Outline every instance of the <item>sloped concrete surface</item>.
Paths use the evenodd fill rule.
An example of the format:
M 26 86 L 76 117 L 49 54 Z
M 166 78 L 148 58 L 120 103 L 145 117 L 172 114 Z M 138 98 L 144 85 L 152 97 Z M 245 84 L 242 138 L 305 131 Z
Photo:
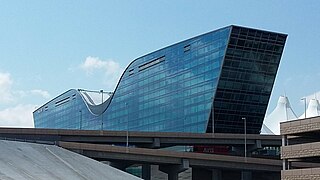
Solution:
M 126 173 L 102 163 L 56 146 L 21 142 L 0 140 L 0 179 L 3 180 L 75 180 L 139 180 L 141 179 Z

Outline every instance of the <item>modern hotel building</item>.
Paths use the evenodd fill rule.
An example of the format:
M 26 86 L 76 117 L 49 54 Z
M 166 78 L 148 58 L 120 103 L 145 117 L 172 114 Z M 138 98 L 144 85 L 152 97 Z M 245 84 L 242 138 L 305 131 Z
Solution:
M 133 60 L 126 68 L 113 92 L 106 95 L 102 90 L 100 94 L 102 99 L 100 103 L 96 103 L 86 90 L 72 89 L 58 96 L 33 112 L 35 128 L 91 129 L 116 130 L 145 131 L 188 132 L 204 133 L 213 131 L 219 133 L 244 133 L 244 117 L 247 125 L 247 133 L 259 133 L 261 128 L 270 96 L 277 72 L 287 35 L 278 33 L 232 25 L 201 35 L 192 38 L 161 49 Z

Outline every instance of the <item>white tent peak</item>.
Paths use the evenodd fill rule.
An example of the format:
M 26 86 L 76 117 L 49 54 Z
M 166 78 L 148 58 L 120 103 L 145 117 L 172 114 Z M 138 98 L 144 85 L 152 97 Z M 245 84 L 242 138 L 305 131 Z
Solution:
M 264 122 L 265 125 L 272 130 L 274 134 L 280 134 L 280 122 L 288 121 L 289 120 L 294 120 L 298 118 L 291 107 L 289 100 L 286 96 L 280 96 L 276 107 L 265 119 Z
M 309 103 L 308 104 L 308 108 L 307 106 L 306 112 L 303 113 L 299 118 L 300 119 L 304 119 L 305 117 L 308 118 L 318 116 L 320 116 L 320 105 L 318 100 L 314 98 L 315 99 L 310 99 Z M 306 113 L 306 116 L 305 114 Z

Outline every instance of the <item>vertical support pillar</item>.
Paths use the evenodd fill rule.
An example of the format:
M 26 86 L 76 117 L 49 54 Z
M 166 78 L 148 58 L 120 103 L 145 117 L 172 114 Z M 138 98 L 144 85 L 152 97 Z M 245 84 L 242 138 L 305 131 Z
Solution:
M 283 166 L 283 170 L 289 170 L 290 169 L 289 164 L 287 159 L 283 159 L 283 164 L 282 162 Z M 282 147 L 289 145 L 288 144 L 288 142 L 287 135 L 282 135 Z
M 186 159 L 182 159 L 182 161 L 180 165 L 165 165 L 159 166 L 159 170 L 163 172 L 168 174 L 168 180 L 178 180 L 178 175 L 179 173 L 184 171 L 188 169 L 190 167 L 189 165 L 189 161 Z
M 287 146 L 288 145 L 287 136 L 288 135 L 282 135 L 282 146 Z
M 212 172 L 212 180 L 222 180 L 222 174 L 221 170 L 217 169 L 213 169 Z
M 242 171 L 241 174 L 241 180 L 252 180 L 252 172 L 248 171 Z
M 147 164 L 143 164 L 142 167 L 142 179 L 147 180 L 151 180 L 151 165 Z
M 160 148 L 160 139 L 158 138 L 153 138 L 152 148 Z
M 176 172 L 170 172 L 172 173 L 168 173 L 168 180 L 178 180 L 178 174 L 180 173 Z
M 195 180 L 222 180 L 222 171 L 219 169 L 213 169 L 197 168 L 193 167 L 192 170 L 192 179 Z

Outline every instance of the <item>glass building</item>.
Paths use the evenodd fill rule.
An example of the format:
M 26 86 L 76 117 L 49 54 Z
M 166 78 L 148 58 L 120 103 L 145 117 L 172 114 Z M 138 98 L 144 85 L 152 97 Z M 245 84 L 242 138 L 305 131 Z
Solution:
M 246 121 L 247 133 L 259 133 L 261 128 L 285 43 L 287 35 L 283 34 L 232 25 L 175 44 L 156 51 L 136 59 L 130 63 L 122 75 L 113 93 L 98 92 L 101 99 L 99 103 L 87 91 L 72 89 L 60 95 L 33 112 L 35 128 L 91 129 L 141 131 L 192 132 L 203 133 L 207 132 L 228 133 L 244 133 L 244 117 Z

